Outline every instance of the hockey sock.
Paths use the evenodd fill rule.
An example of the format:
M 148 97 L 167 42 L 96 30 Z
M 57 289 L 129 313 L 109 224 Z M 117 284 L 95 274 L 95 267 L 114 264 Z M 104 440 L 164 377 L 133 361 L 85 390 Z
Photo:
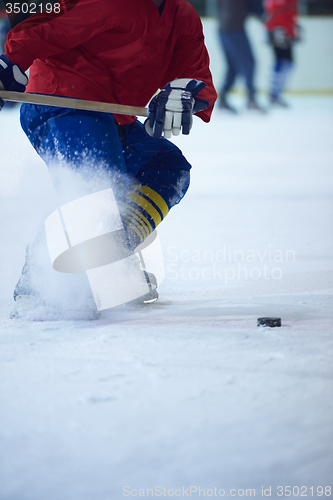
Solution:
M 271 84 L 271 98 L 278 99 L 283 91 L 286 85 L 287 79 L 291 71 L 293 64 L 292 62 L 288 60 L 283 59 L 277 61 L 274 66 L 272 75 Z
M 133 185 L 126 194 L 124 201 L 119 203 L 122 219 L 130 241 L 131 250 L 133 249 L 144 241 L 155 229 L 162 221 L 169 212 L 169 207 L 163 198 L 155 191 L 149 187 L 140 185 Z

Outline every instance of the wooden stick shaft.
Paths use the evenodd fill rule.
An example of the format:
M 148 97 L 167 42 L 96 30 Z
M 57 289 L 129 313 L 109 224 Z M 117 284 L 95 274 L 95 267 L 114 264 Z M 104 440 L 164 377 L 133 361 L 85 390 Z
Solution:
M 147 117 L 147 108 L 142 107 L 129 106 L 118 104 L 90 101 L 40 94 L 32 94 L 7 91 L 0 91 L 0 98 L 6 101 L 25 103 L 40 105 L 59 107 L 84 110 L 89 111 L 95 111 L 116 114 Z

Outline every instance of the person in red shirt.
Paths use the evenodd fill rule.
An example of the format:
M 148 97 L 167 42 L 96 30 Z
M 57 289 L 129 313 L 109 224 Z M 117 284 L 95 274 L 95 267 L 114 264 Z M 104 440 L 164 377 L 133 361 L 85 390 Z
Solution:
M 297 0 L 266 0 L 265 5 L 265 10 L 267 14 L 266 26 L 269 36 L 269 41 L 274 51 L 275 59 L 271 77 L 270 98 L 271 104 L 283 107 L 289 107 L 282 97 L 282 93 L 286 85 L 287 79 L 293 66 L 293 43 L 299 39 L 297 20 L 298 11 L 297 10 Z
M 61 0 L 52 14 L 35 14 L 9 32 L 4 55 L 0 57 L 0 88 L 12 90 L 136 106 L 145 106 L 149 100 L 149 117 L 144 125 L 134 117 L 76 110 L 68 109 L 23 104 L 21 108 L 21 124 L 32 145 L 47 164 L 52 177 L 54 164 L 78 171 L 87 165 L 92 179 L 101 168 L 108 173 L 132 250 L 146 238 L 184 196 L 189 186 L 191 166 L 176 146 L 167 139 L 173 134 L 190 133 L 193 113 L 208 123 L 217 97 L 209 68 L 209 57 L 205 46 L 201 22 L 194 8 L 184 0 Z M 14 295 L 30 293 L 27 271 L 20 281 Z M 30 68 L 29 82 L 24 72 Z

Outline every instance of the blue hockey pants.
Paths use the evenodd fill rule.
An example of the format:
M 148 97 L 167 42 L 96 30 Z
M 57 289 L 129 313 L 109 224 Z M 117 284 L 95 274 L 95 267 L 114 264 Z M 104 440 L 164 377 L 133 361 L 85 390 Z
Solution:
M 142 242 L 164 218 L 172 207 L 183 198 L 189 186 L 191 166 L 176 146 L 166 139 L 154 139 L 147 134 L 144 127 L 138 120 L 129 125 L 118 126 L 112 114 L 24 104 L 21 108 L 21 125 L 32 145 L 48 166 L 55 163 L 63 163 L 76 170 L 81 169 L 83 165 L 89 165 L 89 174 L 92 178 L 101 169 L 115 179 L 114 190 L 124 224 L 132 229 L 138 243 Z M 122 180 L 117 187 L 117 178 Z

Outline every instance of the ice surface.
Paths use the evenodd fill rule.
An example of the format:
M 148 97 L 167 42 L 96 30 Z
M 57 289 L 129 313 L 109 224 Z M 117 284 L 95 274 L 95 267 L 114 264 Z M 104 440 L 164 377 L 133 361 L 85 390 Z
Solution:
M 26 242 L 34 236 L 42 214 L 46 214 L 55 198 L 47 170 L 19 129 L 17 111 L 3 111 L 0 116 L 0 199 L 1 206 L 0 291 L 1 300 L 0 500 L 106 500 L 123 498 L 123 487 L 145 490 L 159 486 L 169 489 L 197 487 L 224 489 L 228 495 L 241 499 L 243 489 L 255 488 L 256 497 L 262 496 L 262 488 L 272 487 L 271 498 L 278 498 L 276 486 L 320 486 L 332 485 L 332 317 L 333 261 L 332 257 L 333 183 L 333 97 L 293 97 L 291 111 L 277 110 L 264 117 L 245 114 L 232 118 L 216 111 L 209 126 L 196 119 L 190 136 L 175 140 L 193 166 L 191 189 L 181 204 L 173 209 L 159 229 L 166 267 L 166 278 L 159 290 L 161 301 L 147 308 L 120 307 L 106 312 L 95 322 L 30 322 L 8 320 L 11 294 L 22 267 Z M 269 315 L 281 317 L 283 326 L 275 329 L 257 328 L 256 318 Z

